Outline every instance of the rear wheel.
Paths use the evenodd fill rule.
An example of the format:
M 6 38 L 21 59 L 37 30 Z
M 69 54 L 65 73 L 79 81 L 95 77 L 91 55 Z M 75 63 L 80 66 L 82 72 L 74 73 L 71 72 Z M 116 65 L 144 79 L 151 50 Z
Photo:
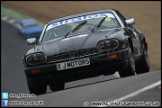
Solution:
M 147 51 L 146 44 L 143 44 L 143 53 L 140 59 L 136 64 L 136 73 L 139 74 L 149 72 L 150 68 L 149 59 Z
M 58 81 L 54 80 L 56 81 L 51 82 L 49 85 L 51 91 L 56 91 L 63 90 L 65 86 L 65 83 L 62 81 Z
M 41 84 L 43 83 L 36 85 L 32 85 L 27 79 L 27 82 L 30 93 L 33 93 L 37 95 L 41 94 L 45 94 L 47 90 L 47 85 L 45 84 Z
M 129 60 L 128 58 L 128 64 L 127 68 L 124 69 L 120 71 L 119 72 L 120 77 L 125 77 L 135 75 L 135 66 L 134 57 L 132 53 L 132 50 L 129 44 L 129 58 L 128 56 Z

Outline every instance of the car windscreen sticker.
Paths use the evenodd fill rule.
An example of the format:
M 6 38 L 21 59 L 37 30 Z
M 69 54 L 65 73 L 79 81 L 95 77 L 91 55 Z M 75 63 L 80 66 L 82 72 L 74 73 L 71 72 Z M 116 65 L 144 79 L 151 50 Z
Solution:
M 109 13 L 102 13 L 100 14 L 93 14 L 79 17 L 69 19 L 60 21 L 61 22 L 56 22 L 51 24 L 47 27 L 46 31 L 50 30 L 52 28 L 65 24 L 67 24 L 75 22 L 87 20 L 91 19 L 100 18 L 107 16 L 108 17 L 104 20 L 106 21 L 110 21 L 110 18 L 115 18 L 113 14 Z
M 110 17 L 106 17 L 105 20 L 106 21 L 110 21 L 112 19 Z

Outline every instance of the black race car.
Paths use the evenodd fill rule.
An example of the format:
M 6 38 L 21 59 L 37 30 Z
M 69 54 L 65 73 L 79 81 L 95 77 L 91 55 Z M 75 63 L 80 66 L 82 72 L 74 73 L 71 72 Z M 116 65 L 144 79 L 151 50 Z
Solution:
M 150 67 L 149 64 L 148 53 L 147 55 L 148 46 L 145 38 L 143 34 L 137 29 L 132 26 L 135 22 L 134 18 L 126 20 L 126 19 L 118 10 L 113 9 L 109 9 L 105 10 L 102 10 L 84 13 L 69 16 L 54 20 L 46 24 L 41 35 L 39 39 L 33 38 L 27 39 L 27 44 L 35 44 L 35 46 L 29 50 L 23 58 L 23 62 L 25 67 L 25 72 L 30 93 L 41 94 L 46 93 L 48 84 L 52 91 L 55 91 L 63 89 L 66 82 L 68 82 L 85 78 L 101 75 L 107 75 L 114 74 L 117 70 L 122 78 L 123 77 L 149 72 Z

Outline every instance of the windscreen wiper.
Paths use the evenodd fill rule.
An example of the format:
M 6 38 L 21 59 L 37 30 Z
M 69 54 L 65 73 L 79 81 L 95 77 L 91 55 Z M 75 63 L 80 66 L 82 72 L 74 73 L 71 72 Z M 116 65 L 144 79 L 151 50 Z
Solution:
M 107 17 L 106 15 L 92 30 L 91 29 L 92 33 L 95 29 L 99 28 L 104 21 Z
M 87 20 L 84 21 L 79 24 L 72 30 L 68 32 L 65 36 L 65 38 L 70 34 L 81 28 L 81 27 L 87 23 Z

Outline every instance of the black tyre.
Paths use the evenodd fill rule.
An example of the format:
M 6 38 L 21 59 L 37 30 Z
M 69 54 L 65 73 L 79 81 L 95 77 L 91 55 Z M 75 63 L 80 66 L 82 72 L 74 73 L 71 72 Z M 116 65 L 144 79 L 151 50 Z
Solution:
M 17 29 L 16 30 L 19 35 L 21 35 L 20 31 Z
M 136 73 L 138 74 L 145 73 L 150 71 L 150 67 L 148 54 L 147 51 L 146 44 L 143 44 L 143 53 L 140 59 L 136 64 Z
M 63 90 L 65 86 L 65 83 L 61 81 L 54 81 L 50 83 L 49 86 L 51 91 L 56 91 Z
M 40 83 L 39 85 L 31 85 L 31 84 L 27 79 L 27 82 L 30 93 L 33 93 L 37 95 L 41 94 L 45 94 L 47 90 L 47 85 L 45 84 Z
M 129 58 L 128 56 L 129 60 L 128 58 L 128 64 L 127 68 L 124 69 L 120 71 L 119 72 L 120 77 L 125 77 L 135 75 L 135 66 L 134 57 L 132 53 L 132 50 L 129 44 Z

